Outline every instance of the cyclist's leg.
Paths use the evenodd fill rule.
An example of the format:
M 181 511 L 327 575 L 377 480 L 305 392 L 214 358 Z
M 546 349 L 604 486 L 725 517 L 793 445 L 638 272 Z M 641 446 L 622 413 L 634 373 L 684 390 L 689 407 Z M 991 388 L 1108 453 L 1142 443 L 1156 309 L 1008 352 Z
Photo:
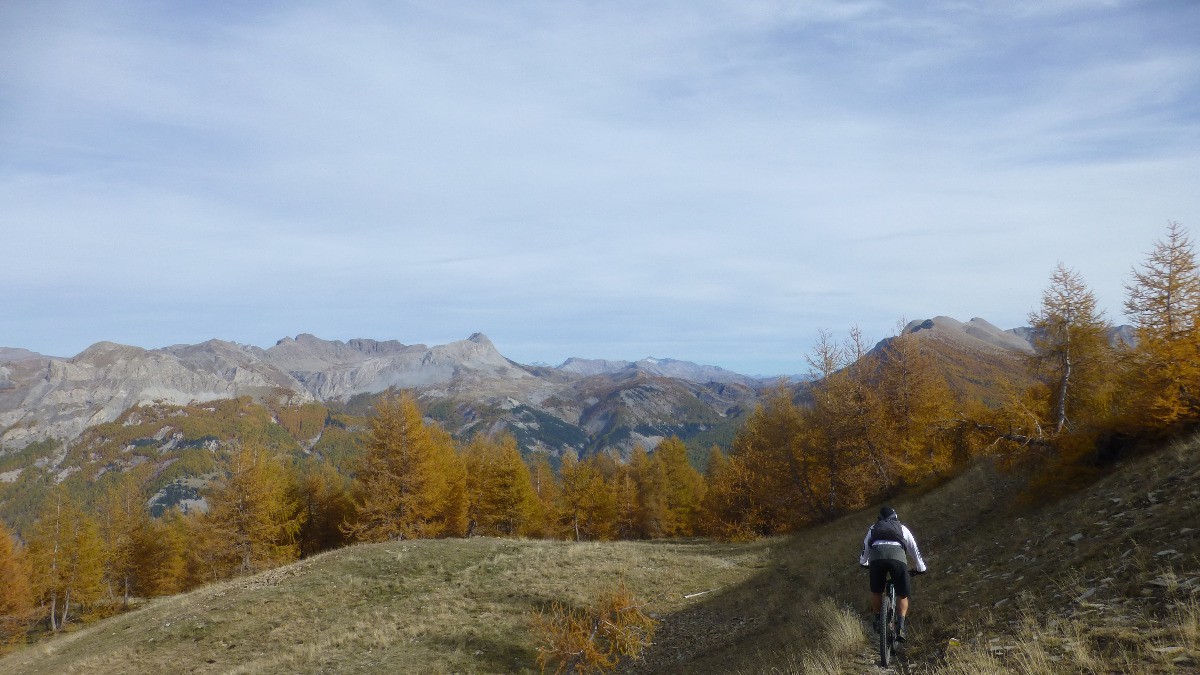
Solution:
M 879 620 L 879 616 L 882 606 L 882 597 L 887 569 L 882 561 L 871 561 L 869 565 L 869 580 L 871 595 L 871 606 L 874 617 L 876 627 L 878 627 Z
M 905 624 L 910 604 L 911 590 L 911 577 L 905 564 L 898 562 L 892 571 L 897 593 L 897 637 L 901 640 L 905 640 Z
M 910 598 L 912 589 L 911 578 L 906 565 L 897 561 L 897 564 L 891 569 L 893 581 L 896 587 L 897 599 L 897 609 L 899 617 L 905 617 L 908 611 Z
M 884 562 L 878 560 L 869 562 L 869 585 L 872 596 L 871 601 L 873 611 L 878 614 L 881 607 L 881 600 L 888 569 Z

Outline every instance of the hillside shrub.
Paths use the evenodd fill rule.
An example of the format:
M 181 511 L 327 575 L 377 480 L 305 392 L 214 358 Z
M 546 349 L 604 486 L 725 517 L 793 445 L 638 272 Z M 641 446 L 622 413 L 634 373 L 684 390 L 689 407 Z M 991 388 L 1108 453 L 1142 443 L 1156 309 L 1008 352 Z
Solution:
M 623 658 L 637 659 L 650 644 L 657 622 L 642 612 L 642 605 L 621 579 L 615 588 L 602 592 L 587 607 L 571 608 L 555 601 L 547 611 L 539 611 L 533 618 L 533 632 L 539 644 L 537 662 L 543 672 L 550 668 L 556 673 L 580 673 L 605 672 L 615 669 Z

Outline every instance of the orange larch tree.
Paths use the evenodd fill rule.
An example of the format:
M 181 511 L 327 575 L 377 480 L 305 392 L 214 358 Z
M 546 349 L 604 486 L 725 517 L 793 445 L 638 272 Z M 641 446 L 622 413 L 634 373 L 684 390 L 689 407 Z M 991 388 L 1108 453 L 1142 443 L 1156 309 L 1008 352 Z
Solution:
M 1135 328 L 1136 346 L 1128 355 L 1125 371 L 1127 378 L 1125 393 L 1127 416 L 1138 426 L 1165 428 L 1181 422 L 1192 421 L 1200 417 L 1200 282 L 1193 245 L 1185 229 L 1178 223 L 1170 222 L 1166 240 L 1157 242 L 1141 269 L 1134 268 L 1127 290 L 1125 309 Z
M 30 581 L 31 572 L 25 552 L 5 524 L 0 521 L 0 648 L 18 641 L 24 636 L 34 608 L 34 599 Z
M 661 442 L 654 450 L 653 459 L 662 478 L 662 537 L 685 537 L 695 535 L 705 491 L 704 477 L 689 463 L 687 446 L 678 437 L 671 437 Z
M 42 510 L 42 514 L 32 526 L 29 544 L 29 558 L 32 571 L 32 584 L 35 596 L 45 611 L 51 629 L 57 632 L 70 620 L 73 603 L 85 607 L 102 597 L 104 591 L 103 574 L 103 546 L 97 522 L 85 513 L 68 495 L 64 487 L 58 486 L 51 491 Z
M 476 436 L 463 454 L 466 469 L 468 500 L 468 518 L 472 524 L 471 531 L 476 534 L 499 536 L 511 536 L 534 533 L 537 529 L 536 520 L 539 506 L 530 473 L 523 460 L 514 437 L 508 433 L 496 439 Z
M 224 465 L 225 476 L 209 488 L 206 494 L 209 510 L 199 521 L 212 536 L 207 539 L 215 547 L 214 558 L 221 575 L 244 574 L 271 568 L 299 558 L 300 549 L 297 538 L 304 516 L 300 509 L 287 471 L 279 459 L 257 444 L 246 444 L 237 449 Z
M 398 396 L 386 395 L 377 405 L 357 471 L 356 513 L 344 530 L 359 541 L 378 541 L 464 535 L 467 527 L 466 471 L 447 433 L 425 423 L 412 393 L 404 392 Z

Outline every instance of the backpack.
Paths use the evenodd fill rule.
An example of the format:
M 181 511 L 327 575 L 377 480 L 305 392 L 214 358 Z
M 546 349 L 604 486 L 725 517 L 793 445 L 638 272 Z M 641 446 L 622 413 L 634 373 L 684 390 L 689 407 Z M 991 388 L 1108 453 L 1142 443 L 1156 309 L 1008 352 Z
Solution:
M 871 530 L 870 543 L 881 540 L 894 541 L 903 544 L 904 538 L 902 526 L 899 520 L 894 517 L 883 520 L 878 520 Z

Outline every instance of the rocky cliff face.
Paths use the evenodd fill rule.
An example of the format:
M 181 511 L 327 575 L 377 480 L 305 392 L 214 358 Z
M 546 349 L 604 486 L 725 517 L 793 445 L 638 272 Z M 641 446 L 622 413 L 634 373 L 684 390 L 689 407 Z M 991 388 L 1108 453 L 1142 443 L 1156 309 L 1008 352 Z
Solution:
M 282 397 L 292 403 L 315 401 L 346 401 L 357 395 L 378 393 L 392 388 L 415 389 L 426 399 L 451 399 L 511 410 L 516 406 L 534 406 L 573 425 L 586 417 L 588 428 L 605 429 L 604 414 L 587 410 L 628 377 L 661 377 L 669 399 L 696 399 L 695 382 L 734 382 L 748 388 L 755 381 L 722 369 L 670 360 L 555 369 L 521 366 L 504 357 L 485 335 L 477 333 L 464 340 L 431 347 L 373 340 L 327 341 L 308 334 L 285 338 L 267 350 L 214 339 L 198 345 L 179 345 L 153 350 L 102 342 L 67 360 L 11 349 L 0 352 L 0 445 L 11 450 L 45 438 L 75 439 L 88 427 L 113 420 L 132 406 L 160 402 L 176 405 L 249 396 L 253 398 Z M 649 439 L 674 416 L 683 417 L 676 402 L 665 412 L 646 405 L 627 407 L 621 419 L 646 428 Z M 590 376 L 599 378 L 581 386 Z M 670 382 L 686 383 L 682 389 Z M 552 399 L 550 408 L 541 404 Z
M 71 359 L 38 357 L 0 364 L 5 373 L 0 395 L 0 444 L 16 447 L 45 438 L 74 438 L 89 426 L 114 420 L 121 412 L 136 405 L 158 401 L 175 404 L 248 396 L 263 396 L 281 388 L 300 398 L 311 397 L 294 379 L 265 362 L 249 348 L 215 340 L 199 345 L 151 350 L 105 342 L 98 343 Z
M 379 392 L 391 388 L 418 388 L 450 383 L 455 380 L 533 380 L 534 376 L 501 355 L 485 335 L 477 333 L 464 340 L 430 348 L 423 345 L 408 346 L 394 341 L 353 340 L 347 343 L 321 340 L 311 335 L 301 335 L 294 339 L 286 338 L 265 352 L 265 360 L 297 381 L 306 390 L 320 400 L 344 400 L 358 394 Z

